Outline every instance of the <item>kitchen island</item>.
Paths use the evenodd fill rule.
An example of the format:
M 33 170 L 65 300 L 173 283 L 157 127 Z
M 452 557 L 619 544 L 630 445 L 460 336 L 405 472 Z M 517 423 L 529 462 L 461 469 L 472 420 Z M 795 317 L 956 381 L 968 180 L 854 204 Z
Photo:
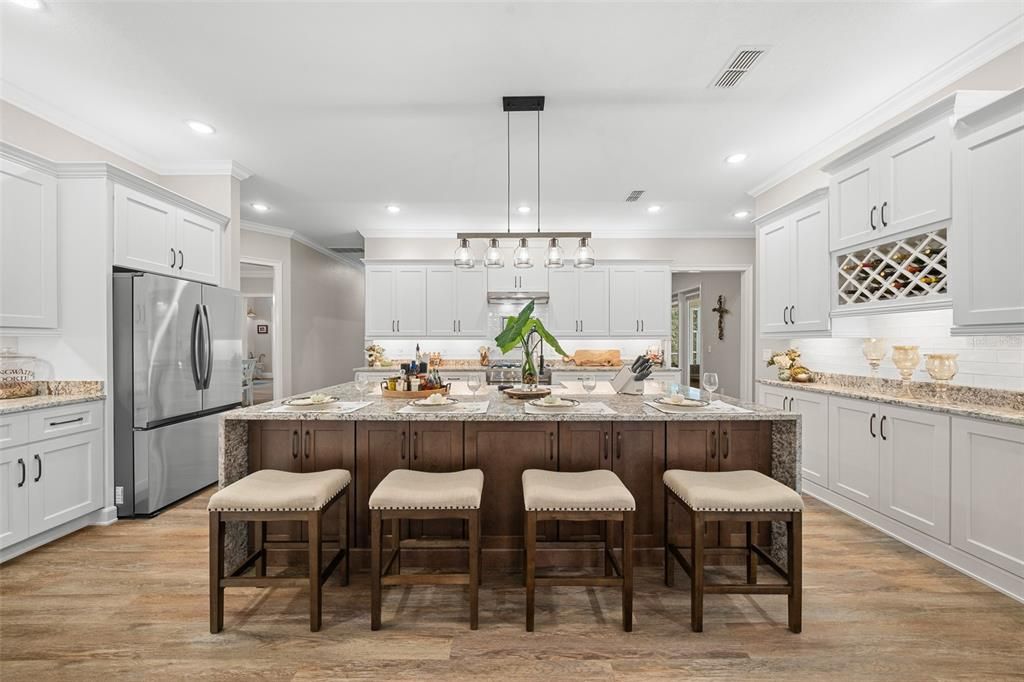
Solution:
M 634 542 L 638 564 L 660 565 L 665 529 L 663 471 L 674 468 L 708 471 L 756 469 L 799 491 L 800 453 L 800 416 L 724 397 L 719 408 L 703 408 L 668 414 L 644 403 L 652 397 L 619 395 L 572 396 L 583 404 L 581 411 L 528 415 L 523 401 L 511 400 L 488 386 L 474 397 L 454 390 L 462 404 L 488 402 L 481 411 L 401 413 L 409 402 L 367 394 L 368 405 L 353 412 L 283 406 L 282 400 L 231 411 L 222 416 L 219 472 L 222 487 L 256 470 L 269 468 L 300 472 L 342 468 L 353 472 L 348 533 L 356 567 L 368 562 L 368 498 L 374 487 L 394 468 L 444 472 L 476 467 L 484 471 L 482 535 L 485 568 L 519 570 L 523 530 L 521 473 L 528 468 L 573 471 L 607 468 L 618 474 L 637 500 Z M 600 565 L 598 524 L 549 522 L 540 530 L 543 540 L 581 543 L 555 546 L 544 560 L 563 565 Z M 412 544 L 463 537 L 461 521 L 410 522 L 402 535 Z M 744 546 L 745 530 L 740 524 L 708 523 L 706 546 Z M 675 545 L 689 546 L 688 520 L 683 509 L 672 504 L 668 521 Z M 240 525 L 228 528 L 228 565 L 240 563 L 249 540 Z M 764 524 L 758 536 L 781 564 L 785 561 L 785 534 Z M 293 524 L 269 524 L 268 539 L 302 541 L 304 531 Z M 362 400 L 353 383 L 318 390 L 346 402 Z M 426 552 L 418 559 L 414 548 L 407 565 L 428 565 L 446 556 L 436 551 Z M 303 553 L 280 553 L 277 562 L 301 561 Z M 339 528 L 326 525 L 325 539 L 337 538 Z

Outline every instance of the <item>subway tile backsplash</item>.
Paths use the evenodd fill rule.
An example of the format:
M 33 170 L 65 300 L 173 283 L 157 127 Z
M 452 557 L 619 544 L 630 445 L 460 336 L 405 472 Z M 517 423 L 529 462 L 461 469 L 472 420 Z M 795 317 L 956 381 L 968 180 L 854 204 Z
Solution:
M 920 346 L 922 361 L 914 376 L 914 380 L 931 381 L 924 366 L 924 354 L 931 352 L 957 353 L 960 370 L 952 383 L 963 385 L 1017 391 L 1024 391 L 1024 335 L 990 336 L 951 336 L 952 311 L 947 309 L 873 316 L 869 318 L 833 318 L 833 338 L 790 340 L 789 345 L 801 349 L 803 364 L 816 371 L 869 376 L 870 371 L 861 351 L 863 337 L 870 336 L 885 338 L 889 345 L 912 344 Z M 880 368 L 880 376 L 898 380 L 898 373 L 888 354 Z M 769 344 L 774 350 L 780 344 Z

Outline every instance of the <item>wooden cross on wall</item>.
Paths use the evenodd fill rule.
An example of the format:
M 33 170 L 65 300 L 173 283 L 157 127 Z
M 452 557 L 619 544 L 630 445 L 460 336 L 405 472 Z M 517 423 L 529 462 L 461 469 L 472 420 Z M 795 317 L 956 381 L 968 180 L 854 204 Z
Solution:
M 725 308 L 725 301 L 723 295 L 719 295 L 717 299 L 717 307 L 712 308 L 712 312 L 718 313 L 718 340 L 724 340 L 724 315 L 730 312 L 729 310 Z

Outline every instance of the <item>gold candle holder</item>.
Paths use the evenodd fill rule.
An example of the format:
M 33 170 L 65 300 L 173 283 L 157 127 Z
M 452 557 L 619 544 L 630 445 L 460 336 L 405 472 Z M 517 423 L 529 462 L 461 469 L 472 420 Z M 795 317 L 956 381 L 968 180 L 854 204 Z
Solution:
M 958 371 L 957 354 L 949 353 L 933 353 L 925 355 L 925 365 L 930 377 L 936 382 L 937 394 L 937 401 L 945 403 L 949 402 L 948 395 L 948 384 Z
M 919 347 L 915 345 L 893 345 L 892 359 L 893 363 L 899 371 L 902 381 L 899 395 L 903 397 L 913 397 L 910 387 L 911 381 L 913 374 L 920 362 L 920 358 Z
M 862 348 L 862 352 L 871 369 L 872 385 L 875 390 L 880 392 L 881 384 L 879 376 L 879 368 L 886 355 L 887 351 L 886 340 L 882 338 L 867 338 L 863 340 Z

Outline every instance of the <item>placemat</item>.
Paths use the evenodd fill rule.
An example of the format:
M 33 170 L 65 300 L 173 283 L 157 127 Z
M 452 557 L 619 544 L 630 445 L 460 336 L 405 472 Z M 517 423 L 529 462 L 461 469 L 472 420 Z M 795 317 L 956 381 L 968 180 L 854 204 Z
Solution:
M 290 413 L 317 412 L 328 412 L 340 414 L 345 414 L 355 412 L 373 403 L 370 401 L 340 401 L 327 406 L 322 407 L 310 406 L 303 406 L 283 405 L 267 410 L 267 412 L 286 412 Z
M 645 401 L 646 405 L 666 414 L 716 413 L 752 413 L 752 410 L 747 409 L 725 403 L 719 400 L 714 400 L 708 406 L 702 407 L 671 406 L 651 401 Z
M 560 407 L 538 407 L 526 402 L 524 405 L 524 411 L 528 414 L 534 415 L 559 414 L 613 415 L 618 413 L 603 402 L 581 402 L 578 406 Z
M 488 411 L 489 401 L 483 401 L 481 402 L 461 402 L 454 405 L 441 407 L 425 407 L 408 404 L 397 411 L 400 414 L 484 414 Z

